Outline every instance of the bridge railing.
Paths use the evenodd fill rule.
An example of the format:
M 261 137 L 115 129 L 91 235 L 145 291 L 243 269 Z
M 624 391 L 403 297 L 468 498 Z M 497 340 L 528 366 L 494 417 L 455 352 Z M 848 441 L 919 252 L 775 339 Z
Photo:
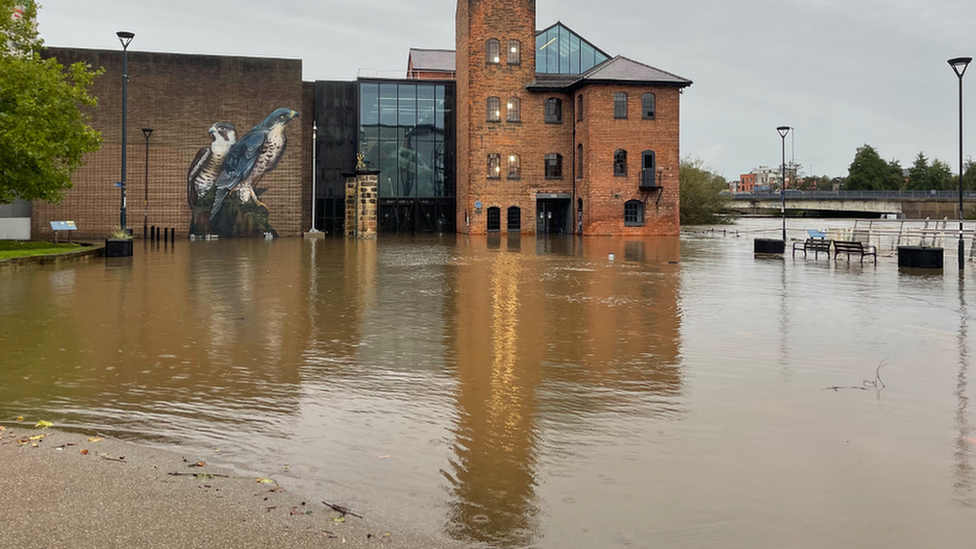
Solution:
M 904 191 L 805 191 L 786 189 L 785 198 L 792 200 L 889 200 L 932 199 L 958 199 L 959 191 Z M 740 192 L 732 195 L 732 200 L 780 200 L 780 194 L 777 190 L 772 192 Z M 976 191 L 963 191 L 963 198 L 972 200 L 976 199 Z

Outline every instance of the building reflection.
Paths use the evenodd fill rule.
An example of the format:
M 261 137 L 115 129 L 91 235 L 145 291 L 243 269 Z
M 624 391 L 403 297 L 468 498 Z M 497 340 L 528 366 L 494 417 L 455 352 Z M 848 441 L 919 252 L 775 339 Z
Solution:
M 522 242 L 468 239 L 464 255 L 472 259 L 455 268 L 456 311 L 449 338 L 455 345 L 457 379 L 454 454 L 445 473 L 453 498 L 446 530 L 454 539 L 498 547 L 531 547 L 539 533 L 539 460 L 542 426 L 562 422 L 561 431 L 608 411 L 665 418 L 679 416 L 682 381 L 678 361 L 680 340 L 678 240 L 668 238 L 634 240 L 598 239 L 579 241 L 571 238 L 539 248 L 534 236 Z M 539 254 L 565 255 L 565 261 Z

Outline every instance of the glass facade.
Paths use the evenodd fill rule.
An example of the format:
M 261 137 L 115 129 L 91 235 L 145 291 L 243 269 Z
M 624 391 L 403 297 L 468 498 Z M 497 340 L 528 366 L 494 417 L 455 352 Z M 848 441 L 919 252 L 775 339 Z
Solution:
M 581 74 L 610 58 L 594 46 L 562 25 L 557 24 L 538 34 L 536 38 L 536 72 L 554 74 Z
M 359 87 L 360 95 L 360 151 L 364 152 L 366 166 L 379 171 L 379 194 L 381 198 L 429 198 L 453 196 L 454 152 L 453 120 L 454 94 L 452 85 L 434 83 L 362 82 Z

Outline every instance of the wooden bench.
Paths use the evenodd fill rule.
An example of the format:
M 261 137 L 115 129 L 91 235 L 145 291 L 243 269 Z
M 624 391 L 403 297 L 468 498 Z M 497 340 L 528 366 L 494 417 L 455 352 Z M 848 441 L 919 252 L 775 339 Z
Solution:
M 852 253 L 860 254 L 861 258 L 861 262 L 863 265 L 863 259 L 865 255 L 869 255 L 874 256 L 874 263 L 877 264 L 877 258 L 876 247 L 871 245 L 865 245 L 857 241 L 833 241 L 835 253 L 835 261 L 839 253 L 846 253 L 848 262 Z
M 826 253 L 829 260 L 830 256 L 830 247 L 832 241 L 822 238 L 809 238 L 802 242 L 795 242 L 793 245 L 793 257 L 795 257 L 795 252 L 800 248 L 804 253 L 804 258 L 807 258 L 807 251 L 814 251 L 815 255 L 815 259 L 817 259 L 820 252 Z

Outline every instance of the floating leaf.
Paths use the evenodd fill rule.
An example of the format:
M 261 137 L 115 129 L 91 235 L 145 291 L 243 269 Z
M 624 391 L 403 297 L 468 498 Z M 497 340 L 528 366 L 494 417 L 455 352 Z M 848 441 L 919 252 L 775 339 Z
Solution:
M 43 420 L 39 420 L 35 426 L 35 427 L 40 428 L 46 428 L 53 427 L 54 424 L 51 422 Z
M 269 478 L 260 477 L 256 478 L 256 483 L 260 483 L 277 484 L 275 480 Z
M 345 522 L 345 518 L 343 517 L 339 517 L 337 518 L 333 518 L 332 520 L 337 523 L 343 523 Z
M 80 452 L 82 455 L 86 455 L 89 454 L 89 450 L 85 449 L 80 450 Z
M 16 418 L 16 421 L 20 422 L 24 421 L 24 417 L 22 416 L 20 416 Z
M 104 440 L 103 437 L 99 437 L 95 436 L 97 437 L 91 437 L 87 440 L 90 442 L 96 443 Z
M 43 435 L 37 435 L 29 437 L 29 439 L 33 441 L 40 440 L 47 436 L 46 434 L 41 434 Z

